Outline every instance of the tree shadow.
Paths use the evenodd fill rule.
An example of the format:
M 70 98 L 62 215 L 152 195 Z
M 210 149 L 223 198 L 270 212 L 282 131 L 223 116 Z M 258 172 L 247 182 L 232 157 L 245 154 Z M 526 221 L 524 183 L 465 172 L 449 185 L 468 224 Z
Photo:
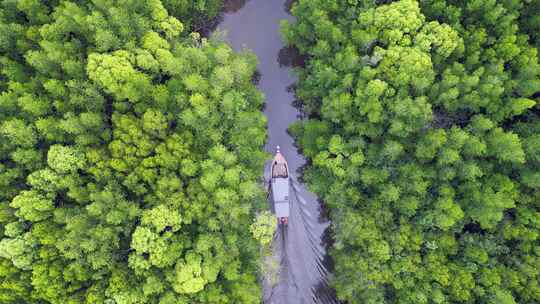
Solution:
M 291 46 L 287 46 L 280 49 L 277 59 L 280 67 L 305 67 L 306 56 L 302 55 L 299 50 L 295 47 Z
M 210 37 L 217 28 L 219 24 L 223 22 L 224 18 L 224 14 L 229 13 L 234 13 L 240 10 L 249 0 L 225 0 L 221 11 L 214 19 L 205 21 L 205 22 L 199 24 L 195 24 L 193 31 L 200 33 L 202 37 Z
M 249 0 L 225 0 L 224 2 L 223 11 L 226 13 L 234 13 L 240 10 Z
M 284 4 L 284 8 L 287 13 L 291 14 L 291 10 L 295 2 L 297 2 L 297 0 L 286 0 Z

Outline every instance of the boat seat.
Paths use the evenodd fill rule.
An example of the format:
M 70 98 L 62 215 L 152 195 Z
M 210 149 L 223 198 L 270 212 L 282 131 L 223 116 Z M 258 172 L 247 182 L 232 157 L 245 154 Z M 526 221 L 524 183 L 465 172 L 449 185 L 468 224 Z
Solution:
M 284 178 L 288 177 L 287 172 L 287 168 L 285 164 L 283 163 L 276 163 L 274 164 L 273 173 L 273 178 L 280 178 L 278 177 Z

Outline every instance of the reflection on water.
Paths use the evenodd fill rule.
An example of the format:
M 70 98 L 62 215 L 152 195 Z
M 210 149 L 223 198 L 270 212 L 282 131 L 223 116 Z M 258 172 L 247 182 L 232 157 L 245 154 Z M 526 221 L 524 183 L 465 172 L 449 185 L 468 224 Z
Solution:
M 281 68 L 282 67 L 304 67 L 305 63 L 305 57 L 300 54 L 298 49 L 294 47 L 284 47 L 279 51 L 278 58 L 278 62 Z
M 211 35 L 216 29 L 219 24 L 223 22 L 224 18 L 224 14 L 234 13 L 241 9 L 249 0 L 224 0 L 223 4 L 222 13 L 218 14 L 213 20 L 207 20 L 203 23 L 199 24 L 194 24 L 193 31 L 200 33 L 204 37 L 210 37 Z
M 284 4 L 284 8 L 286 12 L 290 13 L 291 11 L 291 9 L 293 5 L 296 1 L 297 0 L 286 0 Z
M 227 13 L 232 13 L 236 12 L 242 8 L 245 5 L 248 0 L 225 0 L 224 3 L 224 11 Z

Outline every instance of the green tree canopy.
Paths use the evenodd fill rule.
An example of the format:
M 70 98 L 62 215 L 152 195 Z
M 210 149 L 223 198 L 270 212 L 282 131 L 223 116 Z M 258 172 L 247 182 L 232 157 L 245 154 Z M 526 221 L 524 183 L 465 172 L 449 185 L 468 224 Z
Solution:
M 538 283 L 539 243 L 539 171 L 537 135 L 539 131 L 538 109 L 540 73 L 536 44 L 534 1 L 420 1 L 410 0 L 392 1 L 300 0 L 292 7 L 297 23 L 282 22 L 284 39 L 307 57 L 305 66 L 297 68 L 299 79 L 296 93 L 303 111 L 311 118 L 292 126 L 291 130 L 310 162 L 304 175 L 311 188 L 322 197 L 330 210 L 335 240 L 331 253 L 335 263 L 333 283 L 339 298 L 350 303 L 530 303 L 540 301 L 540 287 Z
M 236 53 L 222 41 L 203 39 L 189 33 L 216 16 L 221 8 L 222 0 L 174 1 L 95 0 L 91 1 L 2 1 L 0 7 L 0 303 L 257 303 L 261 297 L 257 279 L 258 244 L 248 229 L 265 199 L 257 180 L 267 155 L 261 150 L 266 139 L 265 119 L 261 113 L 263 98 L 252 82 L 257 60 L 251 53 Z

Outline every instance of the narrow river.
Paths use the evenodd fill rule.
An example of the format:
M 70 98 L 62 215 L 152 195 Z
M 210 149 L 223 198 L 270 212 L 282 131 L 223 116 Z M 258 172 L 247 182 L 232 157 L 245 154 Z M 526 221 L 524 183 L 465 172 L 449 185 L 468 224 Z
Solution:
M 323 216 L 316 196 L 308 192 L 298 180 L 297 170 L 305 163 L 305 159 L 297 152 L 292 139 L 287 132 L 287 127 L 299 118 L 299 113 L 292 105 L 295 96 L 287 88 L 296 81 L 290 67 L 281 66 L 277 58 L 281 51 L 283 60 L 283 44 L 279 29 L 280 20 L 284 19 L 295 20 L 287 11 L 287 6 L 290 0 L 234 0 L 227 3 L 228 9 L 216 31 L 225 33 L 225 38 L 237 52 L 246 48 L 254 52 L 259 60 L 258 69 L 261 75 L 259 87 L 266 97 L 265 113 L 268 118 L 268 126 L 269 136 L 266 149 L 273 154 L 277 145 L 281 146 L 281 151 L 288 162 L 293 180 L 291 187 L 291 212 L 288 226 L 277 231 L 273 246 L 274 253 L 279 262 L 280 268 L 277 282 L 271 284 L 265 281 L 264 288 L 264 304 L 337 303 L 333 292 L 328 286 L 328 271 L 325 265 L 326 251 L 323 241 L 324 232 L 330 224 Z

